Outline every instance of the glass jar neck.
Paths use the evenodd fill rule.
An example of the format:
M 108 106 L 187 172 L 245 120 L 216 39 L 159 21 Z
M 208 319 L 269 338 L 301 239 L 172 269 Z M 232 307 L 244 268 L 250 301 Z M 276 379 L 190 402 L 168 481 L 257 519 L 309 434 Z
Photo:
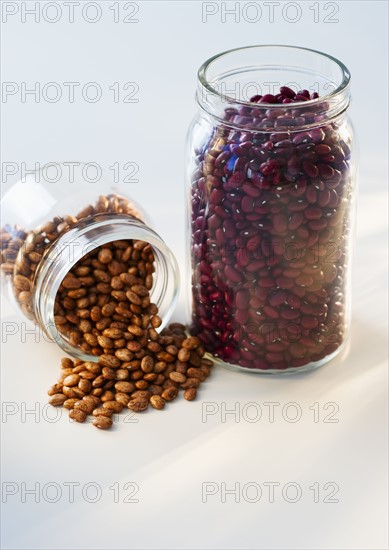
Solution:
M 78 359 L 85 361 L 97 361 L 96 357 L 87 354 L 77 347 L 71 344 L 57 329 L 54 317 L 54 309 L 56 296 L 62 281 L 71 268 L 84 256 L 100 246 L 116 240 L 141 240 L 149 243 L 153 248 L 155 259 L 155 271 L 153 279 L 153 286 L 150 292 L 151 301 L 158 306 L 160 315 L 163 321 L 158 331 L 162 330 L 168 322 L 174 309 L 178 297 L 179 283 L 179 272 L 176 260 L 172 253 L 158 234 L 139 220 L 127 215 L 107 214 L 97 214 L 81 221 L 66 233 L 56 240 L 46 252 L 41 261 L 35 275 L 35 290 L 33 300 L 34 313 L 39 324 L 47 336 L 54 341 L 67 353 Z
M 350 75 L 348 70 L 339 60 L 318 51 L 298 47 L 273 45 L 271 46 L 253 46 L 226 51 L 209 59 L 199 68 L 196 99 L 201 109 L 224 125 L 239 130 L 254 130 L 258 132 L 281 131 L 300 131 L 326 124 L 346 111 L 350 101 Z M 254 103 L 249 100 L 255 95 L 278 94 L 281 86 L 288 86 L 296 92 L 305 89 L 318 94 L 318 98 L 296 103 Z

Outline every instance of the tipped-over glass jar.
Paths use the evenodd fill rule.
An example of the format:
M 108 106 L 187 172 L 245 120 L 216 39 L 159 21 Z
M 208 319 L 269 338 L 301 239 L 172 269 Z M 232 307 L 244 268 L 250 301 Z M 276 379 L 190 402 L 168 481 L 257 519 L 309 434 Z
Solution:
M 338 60 L 321 52 L 288 46 L 254 46 L 224 52 L 205 62 L 198 72 L 197 101 L 200 109 L 190 128 L 188 172 L 189 188 L 189 249 L 192 275 L 191 332 L 199 337 L 206 349 L 226 366 L 264 373 L 295 372 L 322 365 L 339 353 L 347 337 L 350 317 L 349 280 L 353 205 L 356 183 L 352 126 L 347 114 L 350 98 L 350 76 L 346 67 Z
M 69 166 L 58 164 L 48 166 L 29 174 L 11 187 L 1 200 L 2 219 L 6 224 L 1 229 L 1 268 L 6 286 L 12 290 L 11 295 L 25 316 L 36 322 L 47 336 L 73 357 L 86 361 L 97 361 L 89 346 L 76 331 L 69 330 L 57 323 L 57 294 L 69 271 L 86 255 L 108 243 L 116 243 L 118 249 L 123 249 L 116 254 L 126 254 L 120 243 L 137 240 L 151 246 L 138 249 L 137 262 L 146 251 L 153 261 L 145 261 L 145 269 L 150 271 L 150 299 L 158 308 L 162 323 L 158 331 L 165 327 L 174 309 L 178 294 L 179 274 L 177 263 L 173 255 L 162 239 L 150 226 L 144 211 L 131 199 L 127 196 L 122 185 L 111 186 L 110 180 L 99 178 L 99 183 L 92 183 L 82 176 L 88 166 L 77 163 L 79 176 L 69 172 Z M 91 284 L 86 277 L 80 277 L 78 283 L 80 287 Z M 76 294 L 80 289 L 73 288 Z

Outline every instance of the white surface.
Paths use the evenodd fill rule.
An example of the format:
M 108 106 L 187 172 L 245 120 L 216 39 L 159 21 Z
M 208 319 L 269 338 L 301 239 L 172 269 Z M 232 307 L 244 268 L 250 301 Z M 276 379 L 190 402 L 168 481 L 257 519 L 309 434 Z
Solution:
M 3 131 L 2 162 L 28 163 L 73 160 L 96 161 L 107 168 L 114 163 L 138 162 L 140 183 L 132 184 L 134 196 L 147 207 L 157 227 L 182 264 L 184 255 L 183 210 L 184 136 L 195 108 L 194 95 L 197 68 L 204 60 L 220 50 L 256 43 L 287 43 L 320 49 L 340 58 L 352 72 L 353 118 L 359 137 L 361 153 L 359 209 L 354 278 L 352 335 L 348 352 L 314 373 L 289 377 L 261 377 L 217 369 L 201 389 L 199 401 L 190 403 L 180 399 L 162 412 L 150 411 L 134 418 L 120 416 L 113 432 L 103 433 L 90 426 L 71 424 L 64 412 L 54 421 L 56 412 L 46 406 L 46 389 L 56 380 L 61 352 L 37 333 L 26 334 L 24 322 L 4 303 L 2 322 L 2 548 L 7 549 L 123 549 L 127 548 L 304 549 L 387 549 L 387 475 L 386 232 L 387 2 L 337 2 L 339 23 L 324 23 L 322 10 L 319 23 L 313 24 L 313 2 L 299 2 L 302 18 L 294 24 L 283 20 L 277 7 L 274 23 L 270 23 L 265 3 L 257 2 L 263 11 L 259 22 L 235 21 L 232 15 L 222 24 L 220 13 L 202 23 L 202 2 L 139 2 L 138 24 L 113 23 L 112 2 L 101 2 L 102 19 L 94 25 L 83 21 L 78 10 L 71 25 L 64 15 L 57 23 L 21 21 L 20 11 L 2 25 L 2 77 L 4 82 L 98 82 L 104 90 L 103 100 L 91 105 L 76 95 L 75 103 L 22 102 L 19 93 L 2 104 Z M 138 103 L 113 103 L 109 85 L 131 81 L 139 83 Z M 205 482 L 248 491 L 245 498 L 227 495 L 223 504 L 220 491 L 202 503 L 202 487 Z M 323 503 L 331 488 L 320 493 L 320 502 L 315 504 L 310 486 L 338 483 L 337 503 Z M 296 481 L 302 490 L 301 501 L 289 504 L 281 494 L 283 485 Z M 284 418 L 281 410 L 289 402 L 297 403 L 303 415 L 295 424 Z M 326 403 L 336 403 L 335 423 L 324 422 Z M 138 485 L 137 502 L 122 502 L 135 485 L 124 487 L 129 481 Z M 273 503 L 269 503 L 266 482 L 278 482 Z M 238 417 L 221 415 L 223 407 L 231 408 L 239 407 Z M 37 485 L 40 501 L 22 492 Z M 269 403 L 277 403 L 274 422 L 269 422 Z M 319 403 L 320 419 L 315 424 L 311 405 Z M 262 498 L 255 503 L 254 487 L 262 486 Z M 120 486 L 119 503 L 110 487 L 117 482 Z M 220 411 L 204 418 L 202 407 Z M 94 499 L 96 487 L 102 492 L 99 502 L 87 502 Z M 250 422 L 260 407 L 263 415 L 257 422 Z M 69 484 L 74 482 L 74 499 L 69 498 Z M 183 319 L 182 301 L 175 318 Z M 3 181 L 4 186 L 17 179 L 18 174 Z M 128 14 L 120 2 L 120 19 Z M 211 3 L 211 9 L 222 8 L 221 4 Z M 25 413 L 35 407 L 36 415 Z

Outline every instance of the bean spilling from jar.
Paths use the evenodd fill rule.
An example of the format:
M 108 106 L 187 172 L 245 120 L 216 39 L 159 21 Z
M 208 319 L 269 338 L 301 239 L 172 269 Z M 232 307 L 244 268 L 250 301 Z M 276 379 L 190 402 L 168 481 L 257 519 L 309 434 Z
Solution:
M 318 95 L 302 90 L 297 93 L 283 86 L 277 95 L 254 96 L 250 101 L 262 108 L 243 106 L 239 109 L 225 109 L 225 123 L 214 128 L 209 140 L 197 155 L 197 165 L 192 177 L 191 199 L 192 207 L 193 322 L 192 329 L 208 350 L 225 361 L 242 367 L 265 371 L 304 367 L 334 353 L 344 342 L 348 251 L 349 212 L 352 193 L 349 163 L 350 149 L 339 128 L 340 122 L 323 124 L 314 102 L 302 111 L 301 102 L 317 99 Z M 300 102 L 298 108 L 286 111 L 282 105 Z M 267 103 L 280 104 L 280 108 L 264 109 Z
M 157 305 L 151 302 L 151 291 L 156 274 L 154 251 L 149 243 L 138 240 L 121 240 L 110 242 L 86 254 L 69 271 L 61 282 L 54 304 L 54 319 L 57 329 L 69 343 L 86 353 L 97 358 L 97 362 L 63 358 L 61 362 L 61 373 L 57 381 L 48 391 L 50 405 L 62 406 L 69 411 L 70 418 L 78 423 L 93 417 L 93 425 L 100 429 L 111 428 L 115 414 L 127 409 L 135 413 L 140 413 L 151 407 L 158 410 L 164 409 L 166 404 L 176 399 L 181 389 L 186 401 L 194 401 L 200 385 L 210 374 L 213 362 L 204 357 L 205 350 L 198 338 L 188 336 L 185 325 L 173 323 L 159 334 L 158 330 L 162 323 Z M 113 194 L 99 197 L 95 204 L 86 206 L 75 216 L 56 217 L 31 231 L 26 231 L 19 227 L 4 226 L 0 231 L 1 254 L 0 259 L 1 271 L 10 279 L 16 299 L 27 317 L 35 319 L 33 300 L 35 289 L 35 274 L 49 247 L 80 221 L 97 214 L 114 213 L 139 218 L 139 214 L 126 198 Z

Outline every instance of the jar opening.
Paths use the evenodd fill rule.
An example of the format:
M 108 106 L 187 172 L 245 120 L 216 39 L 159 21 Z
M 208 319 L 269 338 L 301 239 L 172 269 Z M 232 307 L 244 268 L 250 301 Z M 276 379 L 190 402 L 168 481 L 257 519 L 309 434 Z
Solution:
M 247 107 L 265 110 L 280 109 L 280 104 L 253 104 L 249 99 L 256 95 L 277 94 L 281 86 L 287 86 L 296 92 L 306 89 L 319 95 L 319 99 L 313 99 L 299 103 L 283 104 L 282 108 L 286 113 L 315 106 L 316 112 L 325 115 L 329 119 L 343 112 L 349 104 L 349 92 L 350 74 L 346 66 L 335 58 L 319 51 L 294 46 L 276 45 L 258 45 L 229 50 L 213 56 L 200 67 L 198 74 L 197 100 L 202 108 L 211 115 L 222 118 L 223 110 L 228 107 L 242 108 Z
M 157 234 L 139 220 L 128 216 L 118 215 L 97 214 L 83 220 L 57 240 L 43 257 L 35 277 L 34 309 L 38 322 L 47 335 L 65 351 L 74 357 L 86 361 L 97 361 L 97 357 L 89 355 L 76 346 L 72 345 L 57 329 L 54 317 L 54 310 L 56 295 L 63 279 L 73 266 L 88 253 L 103 245 L 113 241 L 126 240 L 141 240 L 147 242 L 152 246 L 155 257 L 155 271 L 153 279 L 153 286 L 150 292 L 152 301 L 157 304 L 162 320 L 162 325 L 158 328 L 159 332 L 166 326 L 174 310 L 178 296 L 179 282 L 179 272 L 177 262 L 171 251 Z

